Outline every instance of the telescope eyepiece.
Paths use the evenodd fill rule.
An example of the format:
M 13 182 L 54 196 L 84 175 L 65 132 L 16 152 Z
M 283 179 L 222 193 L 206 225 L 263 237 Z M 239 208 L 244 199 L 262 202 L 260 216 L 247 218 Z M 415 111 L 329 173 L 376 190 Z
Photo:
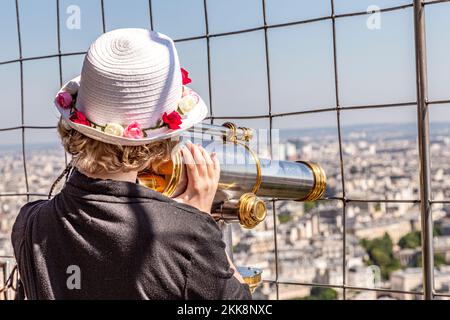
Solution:
M 264 220 L 267 214 L 267 209 L 264 201 L 259 198 L 253 193 L 245 193 L 240 197 L 239 202 L 239 221 L 244 227 L 249 229 L 253 228 L 258 224 Z

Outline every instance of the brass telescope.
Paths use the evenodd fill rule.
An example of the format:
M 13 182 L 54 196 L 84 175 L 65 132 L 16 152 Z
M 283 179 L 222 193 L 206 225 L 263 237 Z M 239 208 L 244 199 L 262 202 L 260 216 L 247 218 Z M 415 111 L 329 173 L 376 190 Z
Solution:
M 253 136 L 253 129 L 238 127 L 231 123 L 226 123 L 222 126 L 212 125 L 205 125 L 189 129 L 191 134 L 198 134 L 211 136 L 217 139 L 202 139 L 201 145 L 209 152 L 215 152 L 220 162 L 221 170 L 218 189 L 215 196 L 211 213 L 216 220 L 222 220 L 228 222 L 239 221 L 244 228 L 253 228 L 265 219 L 267 210 L 264 200 L 269 198 L 286 199 L 301 201 L 314 201 L 323 196 L 326 188 L 326 176 L 324 170 L 316 163 L 301 161 L 296 162 L 288 161 L 279 161 L 260 158 L 248 145 Z M 147 169 L 139 173 L 138 182 L 169 197 L 176 197 L 184 191 L 187 185 L 187 177 L 179 148 L 183 143 L 183 136 L 179 144 L 175 147 L 170 160 L 157 168 L 157 172 Z

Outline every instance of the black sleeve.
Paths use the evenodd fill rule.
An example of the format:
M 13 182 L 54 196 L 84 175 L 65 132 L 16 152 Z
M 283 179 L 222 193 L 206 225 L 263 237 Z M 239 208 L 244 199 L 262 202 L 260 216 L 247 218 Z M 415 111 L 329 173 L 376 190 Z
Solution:
M 185 299 L 231 300 L 251 300 L 251 294 L 248 285 L 240 283 L 233 275 L 234 271 L 230 267 L 225 252 L 225 244 L 222 240 L 222 234 L 215 221 L 210 217 L 204 216 L 200 223 L 199 232 L 196 237 L 196 242 L 195 249 L 192 254 L 189 268 L 187 272 L 187 277 L 185 291 Z
M 11 240 L 16 257 L 17 258 L 20 249 L 25 241 L 27 234 L 27 229 L 29 229 L 30 221 L 32 221 L 39 209 L 40 204 L 44 203 L 46 200 L 38 200 L 38 201 L 26 203 L 25 205 L 21 207 L 13 225 L 11 235 Z
M 34 202 L 28 203 L 21 208 L 12 229 L 11 238 L 15 257 L 18 267 L 20 278 L 24 288 L 27 299 L 37 299 L 35 280 L 36 274 L 34 267 L 32 255 L 31 233 L 32 223 L 39 209 L 39 205 L 45 202 L 45 200 L 39 200 Z

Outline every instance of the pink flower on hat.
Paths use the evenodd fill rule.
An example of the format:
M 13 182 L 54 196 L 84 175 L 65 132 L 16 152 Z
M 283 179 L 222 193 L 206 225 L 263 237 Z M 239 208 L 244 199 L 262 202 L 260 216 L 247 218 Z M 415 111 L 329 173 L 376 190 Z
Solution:
M 181 68 L 182 78 L 182 84 L 185 85 L 186 85 L 192 82 L 192 81 L 189 77 L 189 72 L 187 71 L 183 68 Z
M 70 116 L 70 120 L 75 123 L 84 125 L 89 126 L 90 126 L 90 122 L 87 119 L 85 115 L 81 112 L 77 110 Z
M 123 136 L 128 138 L 135 139 L 142 139 L 144 136 L 142 129 L 136 121 L 135 121 L 128 125 L 123 134 Z
M 172 130 L 181 128 L 180 127 L 180 124 L 182 124 L 181 116 L 180 115 L 177 111 L 174 111 L 169 114 L 168 115 L 165 111 L 162 117 L 163 122 Z
M 73 99 L 71 94 L 67 92 L 59 92 L 55 100 L 56 104 L 60 107 L 64 109 L 66 109 L 70 107 L 72 105 Z

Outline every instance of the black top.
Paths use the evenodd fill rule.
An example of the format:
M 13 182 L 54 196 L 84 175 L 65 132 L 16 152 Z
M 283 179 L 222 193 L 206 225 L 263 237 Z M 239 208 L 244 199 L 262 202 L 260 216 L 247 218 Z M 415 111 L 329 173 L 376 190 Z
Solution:
M 234 277 L 226 257 L 220 229 L 211 216 L 188 205 L 181 204 L 152 190 L 134 183 L 90 178 L 75 170 L 60 193 L 50 200 L 41 200 L 29 203 L 22 207 L 13 227 L 12 241 L 27 299 L 251 299 L 249 288 Z

